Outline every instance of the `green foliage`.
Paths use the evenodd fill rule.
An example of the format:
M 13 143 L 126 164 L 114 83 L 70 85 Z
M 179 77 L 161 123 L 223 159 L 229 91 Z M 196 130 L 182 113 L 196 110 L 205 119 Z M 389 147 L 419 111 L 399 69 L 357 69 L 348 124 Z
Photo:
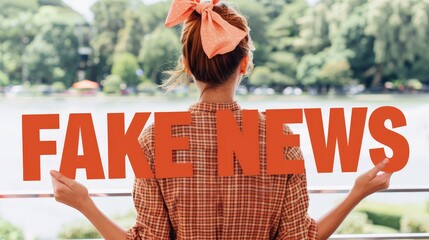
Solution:
M 398 231 L 394 229 L 388 227 L 377 225 L 373 225 L 371 221 L 368 218 L 367 214 L 360 212 L 352 212 L 344 221 L 337 230 L 336 233 L 339 234 L 370 234 L 379 233 L 377 234 L 384 233 L 397 233 Z
M 301 18 L 298 21 L 300 27 L 299 40 L 294 42 L 294 47 L 299 50 L 305 53 L 316 53 L 323 50 L 330 45 L 329 32 L 329 21 L 328 23 L 329 10 L 328 6 L 322 3 L 318 3 L 313 7 L 307 9 L 307 13 Z
M 146 36 L 143 42 L 143 47 L 139 55 L 139 59 L 143 66 L 143 69 L 147 77 L 155 83 L 160 84 L 161 82 L 161 74 L 163 71 L 172 69 L 175 65 L 177 61 L 178 57 L 180 53 L 179 43 L 179 39 L 173 30 L 162 27 L 157 27 L 154 32 Z
M 126 0 L 99 0 L 90 8 L 94 15 L 94 19 L 93 26 L 95 30 L 95 35 L 91 41 L 91 45 L 93 49 L 93 60 L 95 64 L 92 69 L 94 81 L 103 79 L 105 75 L 110 73 L 112 67 L 115 48 L 119 40 L 119 31 L 125 27 L 125 16 L 130 5 L 130 1 Z
M 21 240 L 25 239 L 22 230 L 18 228 L 6 220 L 0 219 L 0 240 Z
M 296 51 L 293 46 L 295 41 L 299 40 L 299 35 L 300 27 L 298 21 L 305 13 L 308 8 L 308 3 L 304 0 L 298 0 L 291 3 L 286 4 L 278 9 L 282 9 L 281 14 L 273 20 L 273 21 L 268 27 L 267 37 L 270 39 L 269 44 L 273 51 L 277 51 L 286 50 L 290 52 Z
M 327 62 L 323 65 L 320 71 L 320 76 L 322 83 L 327 84 L 329 84 L 335 86 L 342 86 L 347 84 L 350 80 L 351 75 L 352 75 L 350 67 L 350 65 L 346 59 L 342 59 L 344 60 L 339 60 L 335 61 L 335 60 Z
M 306 0 L 234 0 L 230 5 L 237 8 L 248 20 L 256 49 L 254 53 L 255 66 L 268 68 L 253 77 L 252 85 L 267 84 L 278 90 L 290 85 L 311 86 L 326 90 L 331 87 L 348 85 L 354 80 L 369 87 L 380 88 L 388 81 L 415 79 L 424 84 L 429 84 L 429 44 L 429 2 L 418 0 L 391 1 L 387 0 L 321 0 L 310 3 Z M 28 81 L 33 84 L 63 82 L 67 88 L 75 81 L 81 60 L 78 47 L 90 47 L 92 52 L 89 56 L 89 68 L 85 76 L 98 82 L 113 73 L 121 75 L 125 83 L 136 87 L 141 81 L 131 76 L 131 69 L 135 68 L 135 61 L 128 57 L 132 63 L 128 70 L 116 57 L 130 54 L 136 57 L 144 70 L 144 77 L 159 85 L 162 72 L 173 68 L 180 53 L 179 28 L 165 29 L 164 22 L 172 1 L 161 1 L 154 4 L 146 4 L 137 0 L 97 0 L 91 9 L 95 20 L 90 24 L 79 14 L 74 11 L 60 0 L 0 0 L 0 71 L 7 75 L 9 82 L 20 83 Z M 270 77 L 262 81 L 261 74 L 269 69 Z M 416 84 L 404 81 L 405 85 L 415 89 Z M 80 26 L 88 26 L 85 34 Z
M 9 77 L 4 73 L 0 71 L 0 87 L 7 86 L 9 83 Z
M 54 71 L 55 67 L 59 65 L 60 61 L 59 57 L 55 50 L 55 47 L 51 44 L 45 41 L 41 35 L 38 35 L 26 48 L 24 55 L 23 63 L 25 67 L 25 72 L 23 77 L 33 83 L 52 83 L 53 81 L 52 76 L 54 75 Z
M 367 214 L 369 219 L 374 224 L 390 227 L 400 231 L 401 228 L 401 217 L 409 215 L 418 216 L 422 216 L 422 207 L 417 205 L 396 205 L 383 203 L 371 202 L 364 202 L 358 206 L 356 210 Z
M 153 96 L 154 95 L 157 93 L 158 89 L 157 85 L 152 82 L 148 81 L 145 81 L 141 83 L 137 86 L 137 91 L 142 94 Z
M 426 203 L 426 213 L 428 213 L 429 215 L 429 200 L 427 200 Z
M 232 7 L 238 8 L 239 12 L 245 16 L 248 20 L 249 25 L 251 29 L 251 36 L 255 46 L 254 58 L 253 60 L 256 65 L 263 65 L 267 60 L 269 54 L 270 48 L 269 49 L 268 38 L 264 35 L 267 31 L 270 20 L 268 16 L 268 9 L 262 4 L 256 0 L 234 0 Z
M 264 66 L 260 66 L 255 68 L 249 78 L 251 84 L 257 86 L 267 86 L 271 84 L 271 71 L 268 67 Z
M 429 8 L 429 2 L 417 0 L 397 1 L 382 0 L 376 1 L 368 1 L 369 6 L 367 15 L 368 19 L 368 23 L 366 29 L 366 33 L 375 38 L 374 46 L 375 60 L 379 65 L 378 72 L 386 74 L 394 74 L 401 78 L 410 78 L 410 76 L 405 76 L 407 64 L 414 62 L 419 58 L 426 58 L 429 52 L 429 47 L 427 44 L 429 37 Z M 373 85 L 378 85 L 382 81 L 380 76 L 374 79 Z
M 62 229 L 58 235 L 59 238 L 64 239 L 100 239 L 101 237 L 95 228 L 90 223 L 85 221 L 86 222 L 75 222 L 71 224 L 64 225 Z M 128 214 L 113 217 L 113 219 L 118 225 L 123 227 L 127 229 L 131 228 L 135 223 L 136 216 L 134 212 L 126 213 Z
M 401 218 L 400 224 L 400 228 L 401 232 L 414 233 L 428 233 L 429 231 L 429 215 L 412 215 L 408 214 Z
M 400 227 L 401 214 L 391 212 L 389 208 L 388 211 L 383 211 L 384 209 L 375 210 L 375 209 L 370 210 L 368 209 L 363 209 L 359 210 L 367 214 L 369 219 L 375 224 L 390 227 L 399 231 Z
M 51 86 L 52 91 L 56 93 L 60 93 L 65 91 L 66 89 L 66 87 L 64 83 L 59 81 L 55 81 L 57 82 L 54 82 Z
M 136 11 L 128 10 L 125 15 L 125 25 L 118 33 L 118 42 L 115 48 L 115 54 L 122 53 L 126 53 L 128 52 L 137 57 L 141 48 L 141 43 L 144 36 L 144 29 L 143 24 L 141 24 L 140 13 Z
M 102 238 L 100 234 L 98 232 L 91 224 L 87 223 L 79 222 L 81 223 L 74 223 L 71 225 L 66 227 L 65 225 L 58 235 L 59 238 L 64 239 L 98 239 Z
M 137 8 L 137 13 L 139 13 L 141 23 L 144 29 L 145 34 L 149 34 L 159 27 L 164 27 L 164 23 L 170 7 L 171 2 L 169 1 L 161 1 L 156 3 L 148 5 L 142 5 Z
M 368 220 L 368 216 L 364 213 L 358 212 L 354 212 L 350 214 L 349 214 L 337 230 L 336 233 L 339 234 L 355 234 L 364 233 L 365 231 L 365 227 L 372 223 Z
M 117 75 L 110 75 L 102 82 L 103 86 L 103 92 L 107 94 L 120 94 L 122 88 L 120 87 L 124 84 L 121 77 Z
M 119 54 L 114 57 L 114 60 L 112 70 L 112 74 L 115 75 L 120 76 L 123 82 L 129 86 L 134 87 L 138 85 L 141 81 L 136 72 L 139 68 L 138 61 L 136 57 L 132 54 L 128 53 L 122 53 L 124 54 Z

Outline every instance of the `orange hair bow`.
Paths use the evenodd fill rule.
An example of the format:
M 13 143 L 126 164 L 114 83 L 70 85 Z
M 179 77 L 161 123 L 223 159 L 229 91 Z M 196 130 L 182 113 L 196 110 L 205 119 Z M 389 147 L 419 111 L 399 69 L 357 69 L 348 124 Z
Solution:
M 246 32 L 232 25 L 226 21 L 217 13 L 213 11 L 213 6 L 221 0 L 213 0 L 200 2 L 200 0 L 174 0 L 168 14 L 165 24 L 166 27 L 173 27 L 183 22 L 196 10 L 202 17 L 201 34 L 202 44 L 204 51 L 208 57 L 210 59 L 219 54 L 223 54 L 228 53 L 234 50 L 240 42 L 247 34 Z

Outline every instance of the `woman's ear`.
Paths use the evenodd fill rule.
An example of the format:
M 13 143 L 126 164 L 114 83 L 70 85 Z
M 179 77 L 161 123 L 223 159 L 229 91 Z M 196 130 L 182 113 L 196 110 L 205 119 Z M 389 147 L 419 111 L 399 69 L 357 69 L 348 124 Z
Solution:
M 240 66 L 240 73 L 244 75 L 245 74 L 246 74 L 248 68 L 249 60 L 249 55 L 246 55 L 246 57 L 245 55 L 241 61 Z

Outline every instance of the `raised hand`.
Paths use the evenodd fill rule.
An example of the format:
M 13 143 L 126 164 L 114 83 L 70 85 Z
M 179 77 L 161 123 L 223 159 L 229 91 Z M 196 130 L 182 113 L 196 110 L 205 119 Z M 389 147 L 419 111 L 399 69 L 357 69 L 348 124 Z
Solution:
M 80 211 L 82 211 L 85 206 L 91 201 L 87 188 L 81 184 L 76 181 L 69 178 L 58 172 L 59 171 L 51 170 L 50 173 L 52 177 L 52 181 L 54 192 L 55 200 L 62 203 L 74 208 Z
M 379 191 L 387 189 L 389 186 L 392 173 L 382 172 L 382 171 L 389 161 L 390 160 L 386 158 L 381 162 L 373 168 L 367 172 L 359 176 L 355 181 L 355 183 L 351 191 L 352 194 L 356 194 L 359 197 L 363 199 L 367 196 Z

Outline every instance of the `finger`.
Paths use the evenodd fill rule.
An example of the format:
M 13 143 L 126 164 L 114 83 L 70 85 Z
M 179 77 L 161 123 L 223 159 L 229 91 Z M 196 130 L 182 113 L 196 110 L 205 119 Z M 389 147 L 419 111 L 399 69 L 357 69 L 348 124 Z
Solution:
M 380 174 L 380 178 L 384 180 L 385 181 L 390 181 L 391 177 L 393 174 L 394 173 L 382 172 L 384 173 Z
M 379 174 L 376 178 L 376 182 L 381 185 L 383 189 L 387 189 L 388 188 L 390 184 L 390 180 L 392 175 L 392 173 L 382 172 L 384 173 Z
M 386 157 L 385 159 L 375 166 L 375 167 L 368 171 L 368 175 L 372 178 L 376 177 L 379 172 L 382 171 L 389 161 L 388 157 L 387 159 Z
M 54 180 L 55 179 L 57 181 L 62 183 L 68 187 L 71 188 L 72 184 L 73 184 L 73 180 L 69 178 L 68 178 L 59 172 L 54 170 L 51 170 L 50 173 Z
M 71 188 L 62 182 L 57 180 L 58 179 L 52 178 L 52 180 L 54 187 L 54 191 L 58 190 L 59 189 L 71 189 Z

